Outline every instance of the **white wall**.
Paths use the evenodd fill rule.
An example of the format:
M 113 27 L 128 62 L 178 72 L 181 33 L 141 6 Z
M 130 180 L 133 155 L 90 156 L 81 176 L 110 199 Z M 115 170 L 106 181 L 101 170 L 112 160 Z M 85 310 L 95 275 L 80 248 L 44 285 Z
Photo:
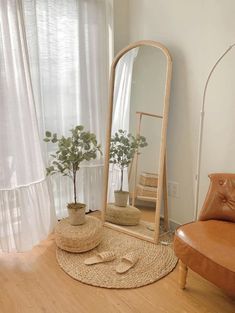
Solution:
M 114 21 L 113 25 L 114 31 L 114 55 L 115 55 L 124 47 L 129 44 L 129 0 L 114 0 L 113 2 L 114 16 Z
M 203 202 L 208 184 L 207 173 L 214 172 L 231 172 L 235 173 L 235 90 L 234 86 L 235 66 L 235 47 L 226 56 L 215 70 L 208 86 L 206 97 L 206 108 L 204 120 L 204 128 L 202 144 L 202 154 L 201 175 L 199 199 L 199 205 L 201 206 Z
M 173 76 L 171 94 L 168 136 L 168 180 L 179 182 L 180 186 L 180 198 L 170 198 L 170 217 L 177 222 L 182 223 L 193 220 L 195 175 L 198 132 L 200 110 L 204 85 L 210 69 L 217 59 L 228 46 L 235 41 L 235 1 L 231 0 L 176 0 L 131 0 L 127 1 L 114 0 L 115 36 L 115 53 L 123 47 L 127 41 L 131 42 L 143 39 L 150 39 L 162 42 L 169 50 L 173 59 Z M 217 165 L 215 170 L 235 171 L 230 158 L 226 165 L 223 156 L 228 154 L 224 145 L 221 152 L 220 148 L 215 155 L 203 155 L 209 165 L 211 157 Z M 213 91 L 214 98 L 218 94 L 225 94 L 229 92 L 224 85 L 222 90 L 216 84 Z M 218 140 L 213 134 L 206 140 L 213 144 L 218 145 Z M 206 173 L 214 169 L 203 165 L 203 178 L 205 182 Z M 221 115 L 221 124 L 226 125 L 229 115 L 225 116 Z M 234 150 L 231 145 L 235 144 L 235 140 L 230 140 L 230 150 Z M 210 125 L 214 125 L 212 120 Z M 225 130 L 225 126 L 220 130 Z M 129 1 L 129 9 L 127 6 Z
M 153 114 L 162 115 L 163 113 L 163 107 L 166 77 L 166 72 L 167 64 L 165 56 L 161 50 L 150 47 L 145 47 L 141 46 L 139 50 L 134 62 L 132 77 L 132 82 L 130 104 L 130 132 L 135 135 L 137 127 L 137 117 L 136 112 L 145 112 Z M 162 124 L 162 119 L 147 116 L 143 116 L 141 124 L 141 135 L 145 136 L 148 144 L 144 149 L 140 149 L 140 153 L 138 165 L 137 178 L 143 172 L 158 173 L 158 169 L 160 152 L 161 130 Z M 153 136 L 153 134 L 158 134 L 158 136 Z

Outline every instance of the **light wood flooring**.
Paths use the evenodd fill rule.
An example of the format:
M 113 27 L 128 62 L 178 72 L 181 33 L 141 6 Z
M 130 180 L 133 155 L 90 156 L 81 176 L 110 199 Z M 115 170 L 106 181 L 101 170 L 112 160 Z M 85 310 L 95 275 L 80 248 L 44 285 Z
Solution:
M 69 277 L 57 264 L 55 253 L 56 248 L 53 235 L 48 238 L 29 252 L 16 254 L 6 254 L 0 255 L 0 313 L 235 313 L 235 300 L 232 300 L 216 287 L 196 274 L 189 270 L 188 277 L 187 289 L 183 291 L 179 289 L 177 281 L 178 277 L 178 267 L 167 276 L 153 284 L 143 287 L 135 289 L 123 290 L 112 290 L 94 287 L 83 284 Z M 149 211 L 145 213 L 145 219 L 151 221 L 153 212 Z

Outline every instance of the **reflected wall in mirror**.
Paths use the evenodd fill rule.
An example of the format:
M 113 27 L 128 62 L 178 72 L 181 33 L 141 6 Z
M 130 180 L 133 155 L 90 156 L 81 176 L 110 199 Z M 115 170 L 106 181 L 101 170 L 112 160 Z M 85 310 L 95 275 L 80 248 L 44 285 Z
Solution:
M 146 240 L 157 242 L 159 234 L 160 211 L 162 203 L 163 192 L 167 200 L 166 188 L 166 166 L 165 162 L 166 146 L 166 136 L 168 116 L 170 84 L 172 62 L 168 51 L 162 44 L 151 41 L 141 41 L 133 44 L 122 50 L 113 61 L 111 72 L 110 89 L 110 104 L 109 121 L 107 134 L 105 166 L 105 186 L 103 216 L 105 225 Z M 164 200 L 165 213 L 167 213 L 167 202 Z

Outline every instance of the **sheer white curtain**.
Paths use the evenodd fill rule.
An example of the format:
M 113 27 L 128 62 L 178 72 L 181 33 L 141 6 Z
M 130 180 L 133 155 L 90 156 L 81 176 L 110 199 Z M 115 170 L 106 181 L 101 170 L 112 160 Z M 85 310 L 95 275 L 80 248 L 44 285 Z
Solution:
M 112 136 L 120 129 L 125 130 L 129 133 L 130 111 L 130 105 L 132 82 L 132 78 L 134 61 L 138 54 L 139 48 L 134 48 L 126 53 L 118 62 L 115 71 L 114 96 L 113 118 L 112 123 Z M 109 172 L 109 183 L 108 196 L 109 202 L 114 202 L 114 191 L 120 189 L 120 169 L 114 165 L 110 165 Z M 123 190 L 128 191 L 128 172 L 126 168 L 124 172 L 123 183 Z
M 31 71 L 41 138 L 43 138 L 46 129 L 61 135 L 68 135 L 71 128 L 76 125 L 81 124 L 87 129 L 95 133 L 99 142 L 105 148 L 105 133 L 109 67 L 110 52 L 110 31 L 112 19 L 111 12 L 111 2 L 107 0 L 23 0 L 24 6 L 24 12 Z M 78 200 L 87 204 L 87 210 L 96 210 L 101 208 L 102 197 L 103 157 L 87 164 L 83 163 L 78 175 Z M 72 201 L 72 183 L 68 178 L 58 175 L 52 177 L 52 181 L 57 215 L 60 218 L 67 215 L 66 204 Z M 45 160 L 53 150 L 53 146 L 43 145 Z
M 139 48 L 134 48 L 127 52 L 119 61 L 116 67 L 115 72 L 114 95 L 114 107 L 113 112 L 112 131 L 112 135 L 120 129 L 125 130 L 129 132 L 130 108 L 130 104 L 132 81 L 133 67 L 135 59 L 138 54 Z
M 45 177 L 45 173 L 37 125 L 33 95 L 30 79 L 24 30 L 20 2 L 16 0 L 0 1 L 0 251 L 23 251 L 29 249 L 35 244 L 48 235 L 55 223 L 55 218 L 54 209 L 50 199 L 50 194 Z

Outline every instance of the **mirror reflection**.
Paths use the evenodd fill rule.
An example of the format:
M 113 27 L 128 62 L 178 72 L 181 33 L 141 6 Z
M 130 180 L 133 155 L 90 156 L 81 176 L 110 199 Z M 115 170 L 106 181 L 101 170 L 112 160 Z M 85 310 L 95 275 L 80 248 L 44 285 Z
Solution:
M 105 220 L 110 223 L 117 225 L 136 233 L 152 238 L 154 234 L 155 216 L 158 182 L 161 140 L 162 136 L 162 125 L 165 91 L 167 67 L 167 62 L 166 57 L 162 51 L 156 47 L 146 46 L 141 46 L 130 50 L 121 57 L 118 62 L 115 69 L 115 76 L 111 139 L 110 144 L 109 169 L 108 191 L 107 202 L 105 213 Z

